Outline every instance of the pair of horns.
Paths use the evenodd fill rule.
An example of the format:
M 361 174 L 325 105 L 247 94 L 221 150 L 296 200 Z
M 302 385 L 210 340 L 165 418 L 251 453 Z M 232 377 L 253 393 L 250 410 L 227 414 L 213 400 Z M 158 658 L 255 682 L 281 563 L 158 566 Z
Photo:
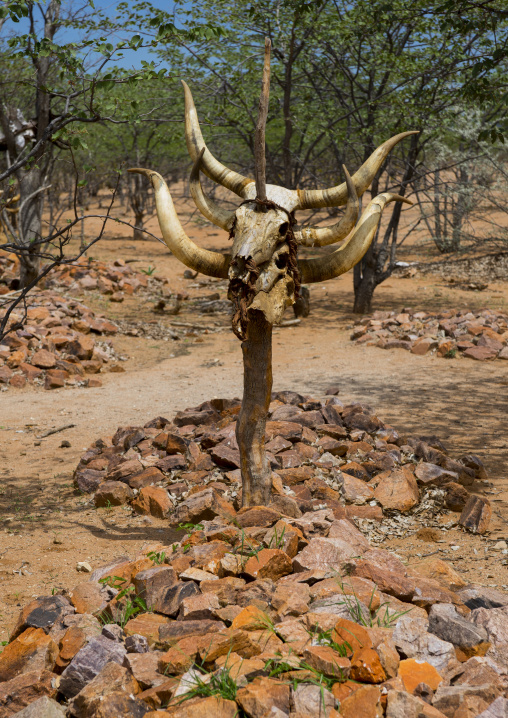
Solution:
M 344 166 L 345 182 L 335 187 L 323 190 L 292 190 L 265 183 L 265 131 L 269 100 L 270 60 L 270 42 L 267 38 L 265 45 L 263 79 L 255 137 L 255 180 L 247 178 L 225 166 L 212 155 L 204 141 L 191 92 L 186 83 L 182 81 L 185 98 L 185 134 L 188 151 L 194 163 L 190 178 L 190 188 L 195 204 L 204 216 L 218 226 L 230 232 L 235 220 L 235 213 L 224 209 L 204 193 L 200 179 L 200 172 L 244 200 L 271 200 L 289 212 L 297 210 L 347 205 L 345 213 L 339 222 L 329 227 L 310 227 L 294 232 L 296 241 L 303 246 L 323 246 L 333 244 L 347 237 L 356 225 L 359 209 L 359 199 L 369 186 L 389 153 L 397 143 L 416 132 L 405 132 L 397 135 L 379 146 L 351 178 Z M 214 277 L 227 278 L 231 256 L 205 250 L 197 246 L 185 233 L 178 218 L 168 187 L 160 174 L 147 169 L 133 168 L 128 172 L 138 172 L 149 178 L 154 188 L 157 213 L 163 238 L 168 247 L 181 262 L 195 271 Z M 332 278 L 346 272 L 363 257 L 374 236 L 384 205 L 395 200 L 413 204 L 408 200 L 395 194 L 385 193 L 372 200 L 346 243 L 335 252 L 320 259 L 300 260 L 299 267 L 303 282 L 310 283 Z

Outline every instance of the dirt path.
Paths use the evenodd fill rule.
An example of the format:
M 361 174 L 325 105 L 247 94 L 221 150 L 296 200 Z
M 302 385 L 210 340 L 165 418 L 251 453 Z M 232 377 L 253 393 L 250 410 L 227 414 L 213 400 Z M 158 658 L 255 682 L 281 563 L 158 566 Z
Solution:
M 172 416 L 174 412 L 214 396 L 241 396 L 242 387 L 241 346 L 228 329 L 225 315 L 218 318 L 226 331 L 189 341 L 185 353 L 170 358 L 176 343 L 118 336 L 114 343 L 131 357 L 123 374 L 104 374 L 102 389 L 26 390 L 0 393 L 0 641 L 5 639 L 19 607 L 30 598 L 63 587 L 70 588 L 85 577 L 76 572 L 76 561 L 88 560 L 94 568 L 120 553 L 134 554 L 145 542 L 169 542 L 175 535 L 159 519 L 131 517 L 125 509 L 95 510 L 87 497 L 75 496 L 71 475 L 83 450 L 98 437 L 111 435 L 119 425 L 142 424 L 157 415 Z M 274 389 L 291 389 L 317 396 L 330 384 L 339 385 L 343 401 L 361 401 L 375 408 L 379 416 L 403 432 L 439 435 L 454 457 L 473 452 L 480 455 L 487 467 L 496 492 L 490 496 L 495 510 L 508 519 L 508 483 L 506 464 L 508 444 L 507 394 L 508 388 L 508 362 L 480 363 L 461 358 L 450 360 L 415 356 L 402 350 L 388 351 L 349 343 L 351 280 L 349 276 L 313 290 L 311 315 L 298 326 L 276 330 L 274 337 Z M 508 293 L 503 285 L 492 287 L 492 293 L 479 295 L 451 290 L 428 278 L 390 281 L 380 290 L 375 308 L 390 309 L 410 304 L 427 310 L 447 306 L 505 306 Z M 155 257 L 158 271 L 167 273 L 176 292 L 185 287 L 181 268 L 157 246 L 150 244 L 144 254 L 147 265 Z M 487 554 L 487 560 L 470 569 L 469 578 L 481 578 L 487 564 L 497 585 L 508 584 L 508 573 L 501 554 Z M 110 308 L 114 314 L 148 321 L 150 308 L 133 298 L 128 304 Z M 490 545 L 483 539 L 456 533 L 465 551 Z M 496 515 L 490 539 L 506 538 L 508 524 Z M 406 557 L 419 547 L 410 540 L 392 544 Z M 74 423 L 75 427 L 43 439 L 37 438 L 43 431 Z M 103 259 L 119 254 L 117 242 L 104 243 Z M 185 311 L 181 318 L 206 323 L 207 319 Z M 450 557 L 459 564 L 467 555 L 461 551 Z M 140 256 L 135 246 L 123 255 Z M 59 448 L 63 439 L 70 441 L 71 448 Z

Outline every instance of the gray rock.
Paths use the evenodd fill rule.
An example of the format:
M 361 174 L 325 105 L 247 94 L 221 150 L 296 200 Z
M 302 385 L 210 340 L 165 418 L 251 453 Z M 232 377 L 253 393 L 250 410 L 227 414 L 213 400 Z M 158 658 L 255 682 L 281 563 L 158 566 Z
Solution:
M 118 642 L 122 642 L 125 637 L 125 633 L 120 625 L 114 624 L 108 624 L 103 627 L 102 631 L 102 635 L 111 640 Z
M 193 581 L 177 582 L 175 585 L 161 591 L 152 606 L 152 609 L 159 613 L 169 616 L 176 616 L 184 599 L 199 594 L 200 590 Z
M 108 662 L 113 661 L 121 665 L 127 653 L 123 645 L 102 635 L 91 639 L 74 657 L 69 665 L 62 674 L 60 684 L 60 692 L 67 698 L 73 698 L 89 682 L 97 675 Z
M 340 564 L 348 559 L 359 555 L 359 549 L 338 538 L 313 538 L 309 543 L 293 560 L 293 568 L 295 572 L 300 572 L 317 568 L 326 569 L 335 568 L 340 569 Z
M 472 686 L 464 685 L 444 686 L 441 684 L 438 688 L 434 696 L 432 704 L 434 707 L 448 715 L 453 715 L 468 696 L 473 696 L 481 698 L 488 704 L 493 702 L 498 696 L 499 691 L 498 688 L 489 684 L 485 684 Z
M 146 637 L 138 634 L 134 634 L 125 638 L 125 647 L 128 653 L 134 653 L 138 654 L 145 653 L 149 651 L 149 646 L 148 641 Z
M 482 627 L 470 622 L 460 615 L 452 604 L 434 604 L 429 613 L 429 632 L 450 643 L 461 648 L 471 648 L 480 644 L 488 641 L 487 631 Z
M 497 608 L 504 606 L 508 606 L 508 592 L 502 592 L 492 588 L 475 584 L 470 584 L 457 592 L 462 601 L 472 610 L 479 608 L 484 608 L 488 609 Z
M 503 697 L 498 697 L 487 709 L 477 716 L 477 718 L 508 718 L 508 699 Z
M 455 647 L 449 642 L 444 641 L 428 631 L 428 619 L 421 617 L 411 617 L 411 613 L 403 616 L 396 622 L 392 638 L 398 651 L 408 658 L 414 658 L 426 661 L 432 665 L 440 672 L 444 671 L 451 659 L 456 660 Z
M 311 684 L 301 684 L 291 690 L 291 699 L 292 709 L 295 713 L 299 713 L 311 715 L 316 718 L 323 718 L 328 715 L 329 710 L 336 707 L 336 700 L 332 693 L 323 687 Z
M 473 610 L 470 615 L 471 620 L 476 626 L 483 627 L 488 635 L 488 639 L 495 645 L 502 644 L 508 644 L 508 606 L 490 609 L 480 608 Z
M 156 566 L 139 572 L 134 576 L 133 581 L 137 595 L 145 601 L 146 605 L 150 607 L 155 605 L 161 593 L 178 582 L 177 576 L 173 568 L 169 566 Z
M 421 699 L 404 691 L 390 690 L 387 695 L 387 699 L 386 718 L 418 718 L 425 715 L 424 711 L 426 703 Z
M 13 714 L 12 718 L 65 718 L 65 710 L 56 701 L 45 696 L 44 696 L 33 702 L 17 713 Z

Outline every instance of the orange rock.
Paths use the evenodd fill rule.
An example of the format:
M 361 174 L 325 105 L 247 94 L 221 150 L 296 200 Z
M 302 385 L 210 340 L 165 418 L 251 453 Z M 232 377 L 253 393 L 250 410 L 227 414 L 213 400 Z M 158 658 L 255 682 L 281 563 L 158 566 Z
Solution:
M 367 630 L 360 625 L 346 619 L 339 619 L 336 624 L 331 636 L 332 640 L 338 644 L 345 644 L 347 651 L 347 655 L 349 656 L 363 648 L 372 648 L 372 641 Z
M 356 691 L 362 687 L 359 683 L 352 681 L 348 679 L 344 682 L 339 682 L 334 684 L 332 688 L 332 693 L 342 706 L 342 702 Z
M 236 616 L 231 625 L 231 629 L 242 629 L 246 631 L 249 631 L 265 629 L 269 623 L 269 617 L 259 608 L 253 605 L 250 605 L 245 608 Z
M 407 465 L 399 469 L 389 470 L 381 473 L 376 476 L 376 480 L 378 484 L 374 494 L 375 499 L 381 504 L 384 509 L 394 509 L 402 511 L 408 511 L 419 502 L 419 492 L 416 480 L 413 472 Z
M 99 614 L 106 609 L 108 600 L 107 596 L 102 588 L 95 582 L 84 582 L 79 584 L 70 592 L 69 597 L 78 614 L 83 614 L 90 613 L 94 615 Z
M 173 504 L 166 490 L 161 487 L 153 486 L 144 486 L 140 491 L 138 497 L 132 502 L 132 506 L 136 513 L 145 514 L 150 514 L 158 518 L 164 518 L 172 508 Z
M 62 672 L 67 666 L 79 650 L 84 646 L 87 641 L 85 632 L 80 628 L 76 626 L 71 626 L 66 632 L 59 643 L 60 651 L 56 660 L 55 671 L 58 672 Z
M 0 682 L 9 680 L 21 673 L 37 670 L 53 670 L 59 651 L 56 642 L 40 628 L 28 628 L 13 641 L 5 647 L 0 656 Z
M 104 579 L 117 577 L 125 580 L 125 584 L 122 584 L 121 588 L 125 588 L 131 582 L 134 575 L 153 566 L 153 562 L 146 557 L 142 557 L 133 561 L 115 565 L 110 572 L 101 577 L 101 580 Z
M 158 671 L 164 675 L 175 674 L 180 674 L 185 672 L 191 668 L 197 657 L 200 644 L 199 637 L 191 637 L 183 639 L 167 651 L 159 658 L 158 665 Z
M 56 366 L 56 358 L 54 354 L 44 349 L 41 349 L 34 354 L 31 360 L 31 364 L 37 367 L 44 369 L 50 369 Z
M 340 678 L 344 679 L 348 676 L 351 665 L 349 659 L 341 656 L 329 646 L 311 646 L 306 648 L 303 654 L 304 661 L 315 670 L 328 676 Z
M 159 627 L 169 623 L 170 619 L 162 615 L 154 613 L 143 613 L 128 621 L 124 628 L 125 632 L 128 636 L 138 634 L 146 637 L 150 646 L 153 646 L 159 639 Z
M 443 679 L 434 666 L 422 660 L 412 658 L 400 661 L 398 676 L 402 679 L 405 689 L 412 694 L 417 685 L 421 683 L 425 683 L 434 691 L 436 691 Z
M 453 567 L 444 561 L 438 558 L 429 558 L 411 567 L 407 570 L 411 575 L 416 575 L 437 580 L 440 585 L 447 589 L 455 592 L 465 587 L 467 583 Z
M 387 677 L 380 660 L 378 653 L 372 648 L 361 648 L 353 654 L 351 661 L 351 667 L 350 676 L 352 680 L 356 680 L 360 682 L 376 684 L 385 681 Z
M 248 716 L 261 716 L 270 712 L 274 706 L 280 710 L 284 714 L 289 714 L 290 698 L 290 686 L 278 681 L 272 679 L 261 677 L 254 680 L 245 687 L 240 689 L 237 694 L 237 701 Z
M 359 686 L 358 689 L 342 700 L 340 704 L 340 714 L 345 718 L 381 718 L 383 715 L 383 710 L 381 706 L 381 690 L 376 686 Z
M 18 675 L 10 680 L 0 683 L 0 718 L 7 718 L 13 715 L 35 701 L 44 696 L 51 698 L 56 698 L 57 690 L 55 679 L 57 678 L 56 674 L 50 672 L 45 670 L 36 670 Z
M 291 560 L 285 552 L 279 549 L 262 549 L 257 555 L 250 558 L 245 565 L 243 572 L 254 578 L 266 578 L 275 581 L 282 577 L 291 573 L 293 569 Z

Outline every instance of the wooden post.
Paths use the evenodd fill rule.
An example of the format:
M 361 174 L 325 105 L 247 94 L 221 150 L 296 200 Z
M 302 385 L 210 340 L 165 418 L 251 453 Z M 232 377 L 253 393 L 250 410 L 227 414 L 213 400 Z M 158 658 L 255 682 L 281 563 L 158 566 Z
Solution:
M 246 339 L 242 344 L 244 371 L 244 390 L 241 410 L 237 421 L 236 434 L 240 455 L 242 482 L 242 506 L 266 505 L 270 502 L 271 484 L 271 470 L 265 451 L 265 430 L 272 389 L 272 326 L 260 311 L 250 311 Z

